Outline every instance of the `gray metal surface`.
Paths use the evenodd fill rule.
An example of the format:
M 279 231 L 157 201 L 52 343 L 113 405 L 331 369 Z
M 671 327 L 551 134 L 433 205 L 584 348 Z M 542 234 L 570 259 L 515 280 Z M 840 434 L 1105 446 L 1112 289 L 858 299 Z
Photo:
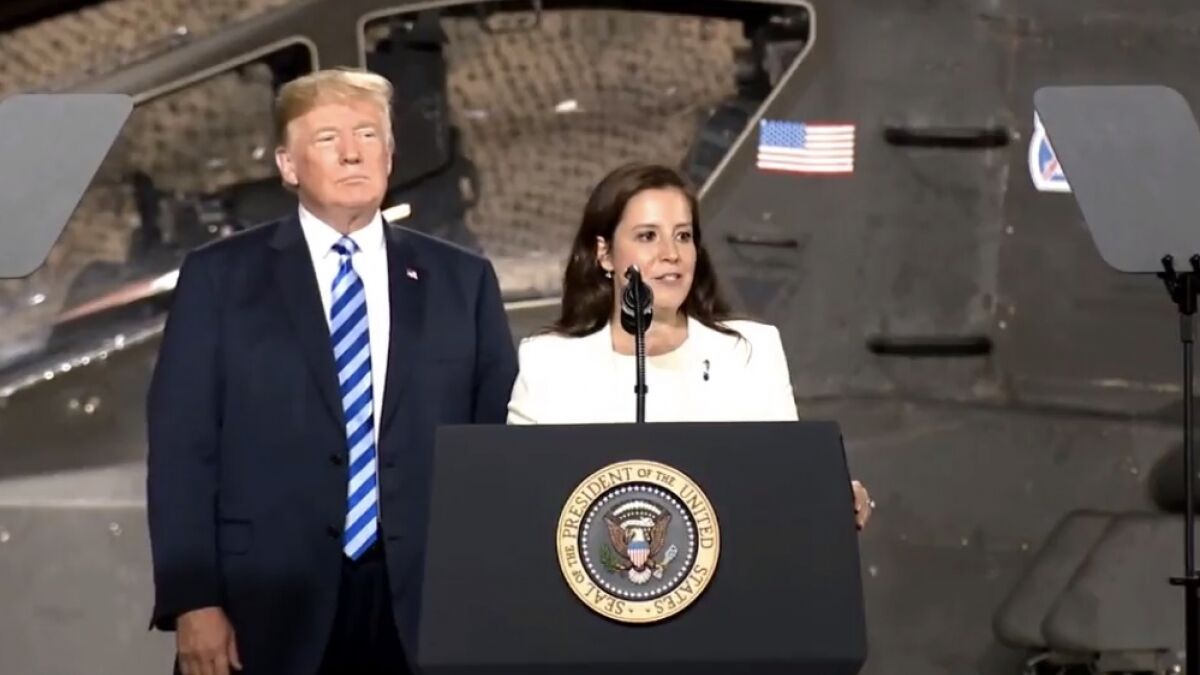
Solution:
M 1183 518 L 1174 515 L 1151 513 L 1126 513 L 1115 518 L 1045 619 L 1042 631 L 1051 645 L 1060 649 L 1086 653 L 1105 651 L 1184 651 L 1184 598 L 1182 590 L 1167 583 L 1171 576 L 1178 575 L 1183 557 Z
M 146 631 L 152 596 L 148 537 L 145 513 L 145 452 L 142 405 L 153 356 L 151 345 L 142 345 L 75 371 L 63 373 L 44 385 L 10 398 L 0 411 L 0 598 L 4 599 L 0 613 L 0 672 L 69 675 L 86 672 L 169 673 L 174 638 Z
M 102 499 L 85 507 L 35 502 L 0 506 L 0 597 L 4 597 L 4 609 L 0 613 L 0 652 L 5 655 L 0 671 L 7 674 L 72 675 L 87 673 L 169 674 L 174 650 L 173 636 L 146 631 L 152 590 L 147 584 L 151 574 L 144 506 L 111 505 Z M 106 476 L 80 476 L 82 484 L 97 488 L 107 479 L 120 484 L 141 471 L 131 466 L 126 472 L 114 472 Z
M 1099 542 L 1115 515 L 1110 512 L 1085 510 L 1069 514 L 1056 525 L 1005 600 L 996 610 L 994 624 L 996 634 L 1005 644 L 1024 649 L 1047 649 L 1049 645 L 1043 633 L 1043 623 L 1081 566 Z
M 867 347 L 872 337 L 899 340 L 922 337 L 991 335 L 991 299 L 997 295 L 997 251 L 1001 238 L 1001 187 L 1007 170 L 997 153 L 895 148 L 884 143 L 885 127 L 898 124 L 922 128 L 944 124 L 979 124 L 992 118 L 1001 93 L 1002 54 L 976 45 L 983 37 L 970 2 L 937 2 L 914 14 L 910 2 L 816 2 L 816 37 L 804 62 L 766 105 L 761 117 L 802 121 L 840 121 L 857 124 L 855 174 L 828 178 L 759 172 L 755 167 L 757 132 L 753 128 L 705 193 L 707 234 L 724 281 L 744 309 L 781 326 L 797 390 L 803 396 L 839 396 L 851 391 L 968 399 L 995 394 L 995 376 L 989 359 L 911 361 L 875 357 Z M 795 242 L 791 248 L 752 244 L 729 238 L 748 235 Z M 979 94 L 950 98 L 945 93 L 969 86 Z M 970 60 L 947 55 L 971 52 Z M 888 48 L 864 49 L 863 45 L 892 45 Z

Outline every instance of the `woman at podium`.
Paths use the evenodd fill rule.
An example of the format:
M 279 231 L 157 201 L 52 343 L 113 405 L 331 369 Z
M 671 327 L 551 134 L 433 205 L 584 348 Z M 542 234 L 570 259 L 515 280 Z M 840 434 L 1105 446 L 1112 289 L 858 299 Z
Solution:
M 622 301 L 631 267 L 637 269 L 652 297 L 652 314 L 645 335 L 645 422 L 722 421 L 790 421 L 798 419 L 786 357 L 778 330 L 772 325 L 734 317 L 720 292 L 715 271 L 703 244 L 695 194 L 680 173 L 663 165 L 629 164 L 610 173 L 595 187 L 586 204 L 565 270 L 561 314 L 552 325 L 519 344 L 519 372 L 508 407 L 508 424 L 618 423 L 635 421 L 635 337 L 621 325 Z M 865 488 L 854 482 L 855 505 L 860 526 L 867 520 L 872 506 Z

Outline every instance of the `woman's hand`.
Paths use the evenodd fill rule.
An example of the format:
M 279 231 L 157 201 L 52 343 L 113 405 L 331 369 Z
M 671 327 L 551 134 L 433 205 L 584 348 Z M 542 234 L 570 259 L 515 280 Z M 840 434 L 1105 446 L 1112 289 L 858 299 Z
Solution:
M 864 528 L 874 508 L 875 504 L 866 488 L 858 480 L 852 480 L 852 487 L 854 498 L 854 503 L 856 523 L 859 530 Z

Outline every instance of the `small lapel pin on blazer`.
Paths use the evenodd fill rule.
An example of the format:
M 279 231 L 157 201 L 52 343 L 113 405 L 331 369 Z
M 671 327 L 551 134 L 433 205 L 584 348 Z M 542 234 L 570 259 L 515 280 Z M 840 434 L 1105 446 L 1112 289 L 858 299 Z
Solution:
M 709 378 L 710 361 L 707 358 L 703 362 L 704 367 L 703 380 L 708 382 Z
M 417 271 L 412 268 L 406 268 L 406 276 L 410 279 L 415 280 L 419 280 L 419 276 Z

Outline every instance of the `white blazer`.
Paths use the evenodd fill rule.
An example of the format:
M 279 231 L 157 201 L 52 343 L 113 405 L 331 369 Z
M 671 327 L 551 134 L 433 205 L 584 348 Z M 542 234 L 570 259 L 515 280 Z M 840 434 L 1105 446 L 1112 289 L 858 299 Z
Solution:
M 724 335 L 690 318 L 685 343 L 668 354 L 647 358 L 646 422 L 725 421 L 795 421 L 797 414 L 787 363 L 778 330 L 771 325 L 749 321 L 730 321 L 725 324 L 743 337 Z M 636 418 L 635 359 L 612 350 L 611 327 L 607 326 L 596 333 L 577 338 L 546 334 L 523 339 L 518 348 L 519 371 L 508 407 L 508 424 L 565 424 L 634 422 Z

